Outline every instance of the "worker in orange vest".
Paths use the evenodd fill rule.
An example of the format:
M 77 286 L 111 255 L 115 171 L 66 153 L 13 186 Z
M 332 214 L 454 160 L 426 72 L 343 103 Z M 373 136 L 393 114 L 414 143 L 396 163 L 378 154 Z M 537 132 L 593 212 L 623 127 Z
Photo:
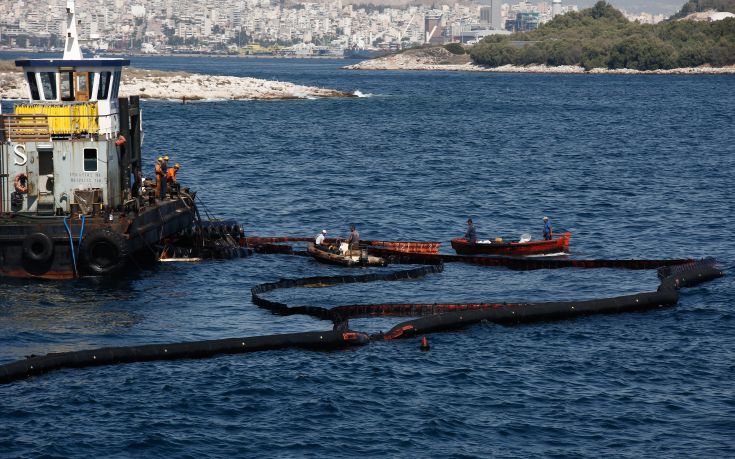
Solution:
M 162 184 L 165 179 L 165 173 L 163 167 L 163 157 L 159 156 L 156 164 L 155 165 L 156 189 L 156 197 L 161 197 Z
M 171 193 L 178 190 L 178 184 L 177 180 L 176 175 L 181 166 L 177 162 L 173 167 L 169 168 L 166 174 L 167 185 Z

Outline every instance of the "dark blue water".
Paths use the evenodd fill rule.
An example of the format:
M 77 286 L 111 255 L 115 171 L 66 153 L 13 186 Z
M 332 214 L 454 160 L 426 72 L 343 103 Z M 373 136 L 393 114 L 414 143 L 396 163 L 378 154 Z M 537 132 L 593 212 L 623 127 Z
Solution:
M 543 214 L 557 226 L 573 231 L 573 256 L 585 258 L 717 257 L 729 276 L 683 292 L 677 308 L 518 327 L 479 325 L 460 332 L 430 336 L 432 351 L 420 353 L 417 340 L 381 343 L 343 352 L 313 353 L 299 350 L 63 371 L 0 387 L 0 457 L 430 456 L 435 457 L 519 456 L 722 457 L 735 455 L 735 314 L 732 174 L 735 170 L 735 79 L 731 76 L 609 76 L 351 72 L 339 70 L 342 61 L 155 58 L 133 59 L 134 66 L 269 78 L 371 94 L 359 99 L 198 103 L 144 102 L 145 152 L 152 173 L 154 157 L 164 153 L 183 165 L 178 177 L 201 195 L 211 213 L 241 221 L 251 235 L 345 234 L 353 221 L 366 239 L 448 240 L 463 233 L 467 216 L 475 219 L 480 237 L 541 235 Z M 236 261 L 164 266 L 112 282 L 0 282 L 0 364 L 28 355 L 109 346 L 194 340 L 325 329 L 331 324 L 306 317 L 275 317 L 251 304 L 249 287 L 281 278 L 345 272 L 301 257 L 262 255 Z M 381 302 L 518 301 L 592 298 L 654 290 L 658 284 L 654 271 L 572 270 L 522 272 L 452 264 L 443 273 L 419 280 L 273 292 L 267 296 L 296 304 L 332 305 Z M 351 321 L 354 330 L 388 330 L 398 319 Z

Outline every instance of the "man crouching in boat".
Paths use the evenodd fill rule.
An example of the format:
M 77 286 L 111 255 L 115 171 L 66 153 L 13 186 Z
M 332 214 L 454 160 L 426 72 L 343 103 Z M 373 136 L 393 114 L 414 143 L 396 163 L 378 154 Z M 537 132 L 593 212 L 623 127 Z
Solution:
M 551 224 L 548 217 L 544 215 L 543 219 L 544 223 L 543 236 L 544 240 L 551 240 L 553 236 L 553 233 Z
M 327 229 L 323 229 L 317 236 L 315 239 L 315 244 L 317 248 L 321 248 L 323 250 L 328 250 L 330 249 L 324 242 L 327 233 Z

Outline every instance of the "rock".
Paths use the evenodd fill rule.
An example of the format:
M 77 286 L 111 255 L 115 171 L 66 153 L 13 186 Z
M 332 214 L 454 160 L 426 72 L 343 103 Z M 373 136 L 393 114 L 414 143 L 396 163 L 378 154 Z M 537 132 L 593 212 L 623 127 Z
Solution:
M 277 99 L 302 99 L 328 97 L 355 97 L 354 94 L 336 90 L 298 85 L 292 83 L 243 77 L 221 76 L 155 71 L 144 71 L 130 69 L 133 71 L 124 73 L 119 96 L 140 95 L 147 99 L 158 99 L 163 100 L 172 99 L 205 100 Z M 0 72 L 0 99 L 27 99 L 25 82 L 21 73 L 17 71 Z

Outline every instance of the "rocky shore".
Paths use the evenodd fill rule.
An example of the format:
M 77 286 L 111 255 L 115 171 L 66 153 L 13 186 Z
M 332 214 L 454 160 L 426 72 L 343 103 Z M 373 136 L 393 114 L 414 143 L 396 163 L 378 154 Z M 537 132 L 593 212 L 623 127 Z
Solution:
M 735 74 L 735 66 L 719 67 L 711 67 L 707 66 L 648 71 L 643 71 L 628 69 L 618 69 L 596 68 L 587 70 L 579 66 L 558 66 L 536 65 L 520 66 L 508 65 L 497 67 L 487 67 L 473 63 L 468 55 L 454 55 L 443 48 L 429 48 L 425 49 L 409 50 L 402 53 L 364 61 L 356 64 L 343 67 L 352 70 L 412 70 L 435 71 L 485 72 L 508 73 L 544 73 L 567 74 Z
M 124 72 L 120 92 L 120 96 L 138 95 L 147 99 L 172 100 L 248 100 L 307 99 L 329 97 L 354 97 L 354 94 L 336 90 L 297 85 L 292 83 L 243 77 L 205 75 L 179 72 L 167 72 L 139 69 L 128 69 Z M 25 99 L 27 96 L 22 74 L 9 63 L 1 63 L 0 68 L 0 99 Z

